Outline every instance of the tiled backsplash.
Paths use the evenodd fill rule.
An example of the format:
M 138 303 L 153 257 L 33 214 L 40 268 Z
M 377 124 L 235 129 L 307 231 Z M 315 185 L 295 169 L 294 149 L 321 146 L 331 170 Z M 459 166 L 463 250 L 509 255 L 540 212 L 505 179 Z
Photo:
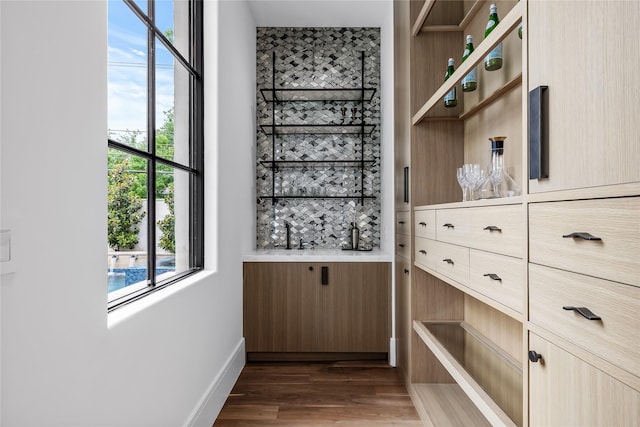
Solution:
M 350 223 L 355 220 L 360 228 L 361 246 L 376 247 L 380 246 L 380 78 L 380 34 L 378 28 L 257 28 L 257 151 L 257 248 L 262 249 L 285 246 L 285 220 L 291 224 L 291 242 L 297 247 L 301 238 L 319 248 L 338 248 L 349 241 Z M 362 149 L 360 135 L 297 135 L 277 136 L 273 154 L 272 139 L 261 130 L 260 124 L 272 124 L 273 113 L 277 124 L 313 124 L 360 123 L 363 116 L 366 123 L 376 125 L 375 131 L 364 138 L 364 159 L 376 161 L 365 166 L 364 177 L 361 184 L 361 169 L 350 166 L 312 166 L 308 164 L 290 168 L 280 168 L 276 173 L 275 194 L 289 196 L 337 196 L 362 193 L 376 197 L 361 204 L 360 200 L 311 198 L 305 199 L 277 199 L 273 204 L 271 198 L 261 197 L 271 195 L 273 171 L 259 162 L 273 160 L 343 160 L 360 159 Z M 359 87 L 363 84 L 361 51 L 364 51 L 364 86 L 377 89 L 373 99 L 363 104 L 351 101 L 315 102 L 291 102 L 277 103 L 275 114 L 271 102 L 265 102 L 260 90 L 273 87 L 273 54 L 275 50 L 275 88 L 348 88 Z M 356 108 L 355 118 L 352 120 L 352 108 Z

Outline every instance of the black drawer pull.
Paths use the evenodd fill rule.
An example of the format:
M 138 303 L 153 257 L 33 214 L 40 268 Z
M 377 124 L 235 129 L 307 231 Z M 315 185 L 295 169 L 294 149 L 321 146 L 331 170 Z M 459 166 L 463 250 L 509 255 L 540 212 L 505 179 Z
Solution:
M 418 252 L 424 255 L 425 255 L 428 253 L 424 250 L 419 250 Z
M 565 310 L 570 310 L 575 311 L 581 315 L 585 318 L 589 320 L 601 320 L 601 317 L 595 314 L 587 308 L 583 307 L 563 306 L 564 311 Z
M 321 269 L 321 285 L 328 285 L 329 283 L 329 270 L 328 266 L 322 266 Z
M 586 232 L 573 232 L 573 233 L 561 236 L 564 238 L 577 238 L 585 240 L 594 241 L 599 241 L 603 240 L 599 237 L 596 237 Z
M 405 274 L 409 274 L 409 270 L 405 268 L 404 271 Z
M 454 225 L 450 223 L 445 223 L 444 225 L 443 223 L 443 227 L 450 228 L 454 228 Z
M 502 232 L 502 229 L 496 226 L 491 225 L 484 228 L 483 229 L 483 230 L 487 230 L 491 232 L 494 231 Z
M 540 354 L 533 350 L 530 350 L 528 353 L 528 357 L 531 362 L 533 363 L 537 363 L 542 357 Z
M 444 259 L 441 261 L 446 262 L 451 265 L 454 265 L 454 261 L 452 259 L 446 258 L 448 259 Z
M 405 246 L 404 244 L 399 244 L 398 246 L 402 248 L 406 247 Z
M 399 224 L 405 224 L 405 222 L 403 221 L 398 221 Z
M 419 226 L 420 225 L 424 227 L 428 226 L 427 225 L 426 222 L 419 222 Z
M 493 273 L 486 273 L 488 274 L 484 274 L 484 278 L 485 277 L 489 276 L 488 277 L 493 280 L 502 282 L 502 279 L 497 275 Z

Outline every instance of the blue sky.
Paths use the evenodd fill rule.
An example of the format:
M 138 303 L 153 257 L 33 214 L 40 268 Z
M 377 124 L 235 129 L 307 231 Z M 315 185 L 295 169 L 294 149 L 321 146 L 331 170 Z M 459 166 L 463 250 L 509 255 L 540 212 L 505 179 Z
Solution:
M 147 100 L 147 68 L 148 56 L 146 27 L 122 0 L 109 0 L 108 24 L 109 28 L 108 37 L 108 125 L 110 130 L 146 130 Z M 162 126 L 163 112 L 173 106 L 174 87 L 173 58 L 166 48 L 157 39 L 156 44 L 156 98 L 156 127 Z M 156 0 L 156 25 L 162 32 L 173 28 L 173 0 Z M 146 0 L 135 0 L 142 10 L 147 11 Z

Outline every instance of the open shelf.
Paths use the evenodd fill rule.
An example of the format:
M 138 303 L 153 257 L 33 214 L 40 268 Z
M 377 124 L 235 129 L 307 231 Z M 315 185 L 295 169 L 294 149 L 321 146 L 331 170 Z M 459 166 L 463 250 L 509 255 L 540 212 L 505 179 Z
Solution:
M 260 90 L 266 103 L 274 101 L 279 102 L 288 101 L 293 102 L 316 101 L 371 101 L 376 91 L 376 88 L 294 88 L 288 89 L 266 88 Z
M 284 135 L 307 134 L 340 134 L 344 135 L 348 134 L 361 135 L 370 135 L 375 128 L 375 125 L 349 124 L 282 124 L 278 125 L 260 125 L 263 132 L 267 135 Z
M 482 372 L 486 374 L 488 369 L 493 371 L 510 372 L 516 377 L 522 378 L 522 369 L 519 363 L 509 355 L 464 322 L 423 322 L 415 320 L 412 327 L 421 340 L 430 350 L 473 403 L 489 422 L 492 426 L 517 426 L 488 393 L 486 383 L 481 377 Z
M 349 195 L 345 196 L 258 196 L 259 199 L 271 200 L 276 201 L 274 200 L 287 199 L 347 199 L 352 200 L 356 199 L 361 200 L 373 200 L 377 197 L 373 196 Z
M 353 159 L 351 160 L 284 160 L 260 161 L 260 164 L 268 168 L 274 169 L 283 168 L 292 168 L 315 167 L 362 167 L 363 164 L 370 166 L 375 165 L 375 160 L 363 160 Z
M 476 0 L 464 17 L 455 23 L 428 23 L 427 21 L 435 4 L 441 0 L 426 0 L 413 25 L 411 33 L 414 37 L 422 32 L 441 31 L 463 31 L 463 30 L 473 18 L 488 2 L 487 0 Z
M 416 125 L 420 123 L 435 106 L 439 105 L 446 93 L 450 91 L 466 75 L 485 58 L 490 51 L 507 37 L 510 33 L 522 21 L 522 9 L 519 3 L 512 8 L 496 28 L 487 38 L 483 40 L 475 50 L 435 92 L 431 97 L 416 113 L 412 118 L 412 125 Z M 498 97 L 502 95 L 500 94 L 491 96 Z
M 491 425 L 464 392 L 458 384 L 427 384 L 419 383 L 410 385 L 410 392 L 414 398 L 418 412 L 424 412 L 424 416 L 428 418 L 434 426 L 442 426 L 446 425 L 461 426 L 490 427 Z

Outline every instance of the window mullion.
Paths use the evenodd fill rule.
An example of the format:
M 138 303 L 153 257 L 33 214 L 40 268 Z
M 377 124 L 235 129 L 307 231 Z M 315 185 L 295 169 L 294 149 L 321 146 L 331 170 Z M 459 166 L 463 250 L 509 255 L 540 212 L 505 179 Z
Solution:
M 148 74 L 147 97 L 148 106 L 147 131 L 148 138 L 147 145 L 147 149 L 151 156 L 147 162 L 147 169 L 148 173 L 147 178 L 147 275 L 148 285 L 155 286 L 156 282 L 155 266 L 156 252 L 155 248 L 156 244 L 156 235 L 155 231 L 156 215 L 155 203 L 156 185 L 156 146 L 155 142 L 156 136 L 156 92 L 156 73 L 155 66 L 156 62 L 155 33 L 152 28 L 147 28 L 148 40 L 148 51 L 147 74 Z M 155 22 L 155 9 L 153 0 L 149 0 L 148 5 L 148 14 L 152 22 Z

